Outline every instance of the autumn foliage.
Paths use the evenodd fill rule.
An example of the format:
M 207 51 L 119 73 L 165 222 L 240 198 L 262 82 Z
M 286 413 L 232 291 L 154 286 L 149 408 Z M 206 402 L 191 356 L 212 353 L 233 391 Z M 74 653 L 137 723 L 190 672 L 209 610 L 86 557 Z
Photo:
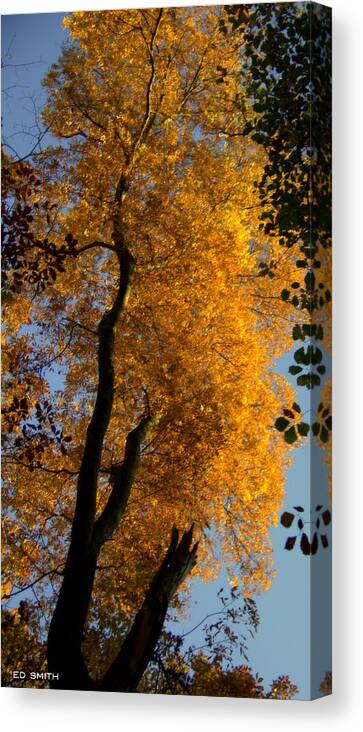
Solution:
M 193 523 L 198 550 L 170 588 L 170 602 L 177 612 L 184 613 L 193 576 L 210 581 L 225 564 L 232 583 L 245 597 L 269 587 L 273 572 L 269 527 L 276 525 L 283 500 L 288 452 L 273 424 L 282 407 L 293 402 L 293 393 L 286 381 L 273 372 L 273 361 L 287 348 L 289 335 L 284 325 L 290 311 L 273 278 L 260 276 L 267 260 L 280 263 L 276 277 L 282 288 L 292 275 L 293 258 L 259 228 L 261 209 L 253 184 L 263 175 L 264 150 L 248 138 L 238 135 L 245 114 L 241 88 L 238 32 L 222 34 L 216 8 L 75 13 L 66 20 L 72 40 L 44 81 L 49 99 L 42 115 L 55 143 L 38 156 L 36 174 L 7 160 L 13 187 L 17 176 L 31 176 L 16 199 L 25 232 L 13 227 L 11 237 L 17 238 L 16 263 L 9 259 L 5 284 L 10 294 L 5 303 L 4 360 L 6 367 L 4 417 L 9 426 L 4 454 L 3 529 L 4 600 L 10 600 L 27 587 L 33 587 L 40 626 L 46 632 L 58 597 L 67 597 L 67 578 L 77 557 L 76 540 L 88 534 L 79 551 L 96 544 L 90 602 L 82 643 L 86 662 L 97 682 L 104 676 L 145 600 L 161 578 L 162 559 L 183 537 L 169 541 L 173 525 L 186 532 Z M 245 666 L 226 675 L 222 668 L 206 669 L 198 658 L 193 693 L 262 696 L 261 688 Z M 100 393 L 103 423 L 98 448 L 90 447 L 90 421 L 95 427 Z M 86 457 L 93 470 L 94 497 L 87 496 Z M 89 519 L 89 530 L 75 522 L 77 515 Z M 82 515 L 75 508 L 83 499 L 87 507 Z M 43 257 L 45 275 L 36 267 Z M 136 460 L 128 464 L 128 448 Z M 186 551 L 192 553 L 191 535 Z

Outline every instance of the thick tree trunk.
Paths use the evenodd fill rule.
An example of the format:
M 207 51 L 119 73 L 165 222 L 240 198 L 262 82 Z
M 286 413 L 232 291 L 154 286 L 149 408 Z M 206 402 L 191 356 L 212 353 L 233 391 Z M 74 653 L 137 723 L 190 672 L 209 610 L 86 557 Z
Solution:
M 52 687 L 66 689 L 135 691 L 156 646 L 170 601 L 181 583 L 196 561 L 196 545 L 191 549 L 192 529 L 184 533 L 180 543 L 177 530 L 173 529 L 171 542 L 165 559 L 154 578 L 146 595 L 145 600 L 120 651 L 101 683 L 97 684 L 90 676 L 82 652 L 82 644 L 93 587 L 98 557 L 104 543 L 110 539 L 119 525 L 126 507 L 140 459 L 140 449 L 152 421 L 149 411 L 127 435 L 123 463 L 113 467 L 111 474 L 111 491 L 103 511 L 96 517 L 97 486 L 104 441 L 112 412 L 114 389 L 114 349 L 115 331 L 119 318 L 123 311 L 130 285 L 133 268 L 133 257 L 123 245 L 121 235 L 115 225 L 115 248 L 120 268 L 119 285 L 113 305 L 103 316 L 99 324 L 98 371 L 98 385 L 95 406 L 87 431 L 85 445 L 77 485 L 77 496 L 69 549 L 61 588 L 49 629 L 47 648 L 48 669 L 53 675 Z
M 113 305 L 102 317 L 98 329 L 99 338 L 98 351 L 98 385 L 95 405 L 87 432 L 77 485 L 77 496 L 70 541 L 63 582 L 49 629 L 47 651 L 49 672 L 60 675 L 59 684 L 62 688 L 89 688 L 91 684 L 84 661 L 81 648 L 87 614 L 92 592 L 98 555 L 102 544 L 96 545 L 93 535 L 95 523 L 98 477 L 101 461 L 104 440 L 111 416 L 114 391 L 114 344 L 116 327 L 126 301 L 134 265 L 132 256 L 125 247 L 116 249 L 120 269 L 118 289 Z M 128 479 L 131 470 L 132 477 L 137 467 L 140 447 L 150 416 L 149 414 L 129 436 L 133 435 L 133 451 L 128 450 L 128 439 L 126 445 L 123 475 L 125 485 L 119 486 L 119 492 L 129 493 L 133 478 Z M 115 485 L 110 495 L 110 501 L 115 491 Z
M 135 691 L 151 658 L 159 638 L 170 602 L 184 579 L 195 565 L 198 543 L 192 545 L 193 525 L 188 531 L 184 532 L 180 542 L 178 529 L 173 528 L 168 551 L 147 592 L 143 603 L 118 653 L 101 682 L 94 681 L 89 674 L 82 652 L 82 641 L 86 616 L 91 595 L 96 565 L 95 553 L 78 561 L 65 576 L 48 636 L 48 670 L 55 676 L 50 688 L 78 690 L 89 690 L 131 692 Z M 84 615 L 74 613 L 74 606 L 83 607 Z M 73 594 L 74 604 L 68 602 L 69 594 Z

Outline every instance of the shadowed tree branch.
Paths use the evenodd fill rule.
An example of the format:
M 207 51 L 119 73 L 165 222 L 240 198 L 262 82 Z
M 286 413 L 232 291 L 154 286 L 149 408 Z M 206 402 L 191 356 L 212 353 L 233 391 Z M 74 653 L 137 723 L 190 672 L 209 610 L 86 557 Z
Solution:
M 173 526 L 169 547 L 165 557 L 147 592 L 142 606 L 136 615 L 132 626 L 122 645 L 118 654 L 105 675 L 101 684 L 101 689 L 108 691 L 136 691 L 138 685 L 155 648 L 165 619 L 169 604 L 178 588 L 196 563 L 198 543 L 192 545 L 193 529 L 193 524 L 190 529 L 184 532 L 179 542 L 179 531 Z

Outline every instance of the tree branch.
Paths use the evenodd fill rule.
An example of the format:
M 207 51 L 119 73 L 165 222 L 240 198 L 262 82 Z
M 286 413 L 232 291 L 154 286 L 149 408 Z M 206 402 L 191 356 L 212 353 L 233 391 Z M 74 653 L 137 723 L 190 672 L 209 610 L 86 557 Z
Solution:
M 179 542 L 179 531 L 173 526 L 168 551 L 147 592 L 142 606 L 136 616 L 132 626 L 122 645 L 118 654 L 101 682 L 101 689 L 109 691 L 136 691 L 138 685 L 155 649 L 165 618 L 169 604 L 180 585 L 196 563 L 198 543 L 192 546 L 193 524 L 189 530 L 184 532 Z
M 79 248 L 74 251 L 74 254 L 77 255 L 94 248 L 104 248 L 112 251 L 115 252 L 115 247 L 111 244 L 106 242 L 98 241 L 94 241 Z
M 134 262 L 132 255 L 123 244 L 121 229 L 117 241 L 117 255 L 120 267 L 118 288 L 112 307 L 103 314 L 98 327 L 98 380 L 96 401 L 86 435 L 84 449 L 77 484 L 76 506 L 72 526 L 70 544 L 65 567 L 63 581 L 48 633 L 47 655 L 49 671 L 58 674 L 54 686 L 67 689 L 94 689 L 96 685 L 90 676 L 83 656 L 82 645 L 86 620 L 93 587 L 98 557 L 91 540 L 95 521 L 98 479 L 105 435 L 109 425 L 114 397 L 114 352 L 115 332 L 118 320 L 125 306 L 133 272 Z
M 78 479 L 76 507 L 72 531 L 70 552 L 90 543 L 96 509 L 97 478 L 100 467 L 104 439 L 110 420 L 113 402 L 114 386 L 114 365 L 113 361 L 115 334 L 115 328 L 126 303 L 134 266 L 133 255 L 125 248 L 117 253 L 120 265 L 119 285 L 116 297 L 112 306 L 101 318 L 98 328 L 99 341 L 98 354 L 98 383 L 96 400 L 92 416 L 87 431 L 85 445 Z
M 111 475 L 112 490 L 105 507 L 95 523 L 93 531 L 92 544 L 98 553 L 103 544 L 110 539 L 112 535 L 118 526 L 127 504 L 140 459 L 140 451 L 141 445 L 145 438 L 152 419 L 149 413 L 148 415 L 142 418 L 136 428 L 129 432 L 126 439 L 125 453 L 123 463 L 112 466 Z
M 9 593 L 4 595 L 2 599 L 6 600 L 16 596 L 28 590 L 33 588 L 34 586 L 45 578 L 54 574 L 63 575 L 63 571 L 59 571 L 59 567 L 63 567 L 63 563 L 55 568 L 44 573 L 36 579 L 30 583 L 24 586 L 20 589 Z

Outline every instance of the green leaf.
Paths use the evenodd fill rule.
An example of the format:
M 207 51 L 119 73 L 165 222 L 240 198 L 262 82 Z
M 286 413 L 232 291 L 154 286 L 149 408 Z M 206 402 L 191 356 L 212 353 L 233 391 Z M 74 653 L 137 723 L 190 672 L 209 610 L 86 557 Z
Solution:
M 297 429 L 300 435 L 303 436 L 307 436 L 309 432 L 310 428 L 310 425 L 307 423 L 302 422 L 297 425 Z
M 281 432 L 285 431 L 285 430 L 289 424 L 289 420 L 288 420 L 283 417 L 278 417 L 280 418 L 277 418 L 274 425 L 277 430 Z
M 329 433 L 325 426 L 322 426 L 321 429 L 320 438 L 323 443 L 327 443 L 329 439 Z
M 290 293 L 289 290 L 285 289 L 284 288 L 281 292 L 281 299 L 284 301 L 288 301 Z
M 295 412 L 300 413 L 301 413 L 301 408 L 295 401 L 292 406 L 292 408 Z
M 295 419 L 295 415 L 294 414 L 291 410 L 284 408 L 283 410 L 283 414 L 289 419 Z
M 304 338 L 303 334 L 299 325 L 295 325 L 292 331 L 292 336 L 294 340 L 304 340 Z
M 302 363 L 304 364 L 306 359 L 304 347 L 302 347 L 298 349 L 297 350 L 294 354 L 294 359 L 298 364 Z
M 310 291 L 314 289 L 315 283 L 315 277 L 314 273 L 310 270 L 309 270 L 306 275 L 304 279 L 306 287 Z
M 307 324 L 303 324 L 302 328 L 304 333 L 308 336 L 311 337 L 312 337 L 314 333 L 315 325 L 309 323 Z
M 293 375 L 299 374 L 303 369 L 299 366 L 298 366 L 293 365 L 289 367 L 289 372 Z
M 295 428 L 295 426 L 291 426 L 285 433 L 284 436 L 285 441 L 289 444 L 293 444 L 298 438 Z
M 323 355 L 320 349 L 318 348 L 313 349 L 311 346 L 311 362 L 314 366 L 315 365 L 322 362 Z

